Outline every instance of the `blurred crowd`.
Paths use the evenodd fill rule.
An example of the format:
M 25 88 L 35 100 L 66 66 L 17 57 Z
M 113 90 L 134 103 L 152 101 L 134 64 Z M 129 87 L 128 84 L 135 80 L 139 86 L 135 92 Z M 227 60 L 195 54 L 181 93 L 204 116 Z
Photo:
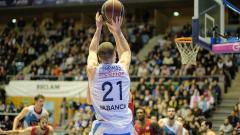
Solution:
M 50 19 L 46 19 L 41 21 L 36 18 L 33 19 L 32 22 L 26 22 L 23 18 L 19 18 L 19 19 L 14 21 L 10 21 L 3 29 L 0 33 L 0 82 L 6 81 L 6 75 L 15 75 L 25 67 L 44 53 L 54 47 L 57 42 L 61 41 L 64 37 L 64 33 L 63 26 L 58 26 Z
M 24 106 L 22 103 L 20 106 L 16 107 L 13 103 L 14 102 L 9 102 L 11 103 L 7 104 L 3 101 L 0 101 L 0 113 L 10 114 L 12 115 L 0 115 L 0 128 L 3 130 L 11 130 L 13 125 L 13 121 L 14 117 L 18 114 L 17 113 L 21 112 L 21 111 L 24 107 Z
M 63 76 L 63 80 L 87 80 L 86 70 L 86 66 L 88 53 L 88 47 L 91 41 L 93 35 L 95 31 L 95 25 L 93 28 L 92 26 L 85 28 L 80 28 L 82 29 L 75 28 L 75 23 L 72 19 L 66 20 L 66 22 L 62 24 L 65 32 L 62 32 L 70 37 L 70 41 L 63 45 L 59 45 L 57 49 L 50 57 L 46 57 L 46 61 L 41 64 L 35 62 L 31 65 L 31 69 L 28 75 L 31 76 L 31 80 L 39 80 L 44 79 L 57 80 Z M 152 28 L 154 27 L 147 23 L 146 24 L 132 25 L 128 25 L 124 27 L 124 32 L 128 40 L 133 51 L 133 56 L 136 56 L 136 54 L 150 39 L 153 35 Z M 102 36 L 101 41 L 106 41 L 115 42 L 113 37 L 108 31 L 106 27 L 102 32 Z

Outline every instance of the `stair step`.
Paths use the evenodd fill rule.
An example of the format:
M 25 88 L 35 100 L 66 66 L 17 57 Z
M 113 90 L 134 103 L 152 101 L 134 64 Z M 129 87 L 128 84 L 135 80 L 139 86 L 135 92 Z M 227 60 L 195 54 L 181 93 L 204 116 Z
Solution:
M 235 107 L 231 105 L 222 105 L 218 107 L 225 110 L 231 110 Z
M 214 113 L 213 117 L 212 118 L 216 117 L 220 117 L 224 118 L 230 115 L 230 114 L 229 112 L 226 116 L 224 112 L 224 114 L 222 113 Z
M 221 122 L 228 116 L 216 117 L 214 116 L 210 119 L 215 122 L 216 121 L 221 121 Z
M 238 100 L 239 99 L 235 99 L 231 97 L 232 98 L 225 98 L 223 99 L 221 104 L 225 103 L 229 103 L 236 104 Z
M 236 103 L 240 101 L 240 83 L 240 73 L 238 73 L 234 81 L 233 79 L 232 82 L 231 88 L 228 89 L 228 93 L 222 95 L 223 100 L 222 100 L 221 104 L 220 104 L 216 106 L 216 110 L 213 113 L 212 118 L 210 118 L 213 124 L 213 130 L 217 133 L 219 133 L 219 129 L 222 124 L 224 123 L 224 119 L 230 115 L 231 113 L 231 112 L 236 104 Z
M 217 109 L 214 113 L 215 114 L 226 114 L 230 115 L 230 114 L 232 110 L 232 109 L 227 110 L 223 108 L 224 109 L 219 109 L 221 108 Z

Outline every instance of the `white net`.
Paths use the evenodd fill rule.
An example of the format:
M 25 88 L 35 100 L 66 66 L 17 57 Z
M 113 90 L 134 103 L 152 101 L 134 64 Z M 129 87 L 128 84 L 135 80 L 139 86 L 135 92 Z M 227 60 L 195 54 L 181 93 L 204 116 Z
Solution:
M 199 49 L 199 45 L 193 45 L 192 40 L 192 38 L 177 38 L 175 41 L 178 49 L 180 53 L 181 57 L 181 60 L 182 64 L 190 64 L 194 65 L 198 64 L 196 62 L 197 56 Z

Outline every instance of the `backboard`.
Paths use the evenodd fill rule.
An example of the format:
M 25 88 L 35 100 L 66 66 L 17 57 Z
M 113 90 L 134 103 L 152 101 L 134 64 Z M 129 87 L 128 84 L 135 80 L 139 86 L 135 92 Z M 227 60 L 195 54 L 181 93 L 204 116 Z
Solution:
M 192 30 L 193 43 L 196 44 L 200 45 L 204 48 L 211 51 L 212 49 L 211 41 L 211 37 L 219 37 L 220 35 L 224 35 L 225 28 L 224 19 L 224 6 L 222 0 L 194 0 L 194 15 L 192 25 L 193 32 Z

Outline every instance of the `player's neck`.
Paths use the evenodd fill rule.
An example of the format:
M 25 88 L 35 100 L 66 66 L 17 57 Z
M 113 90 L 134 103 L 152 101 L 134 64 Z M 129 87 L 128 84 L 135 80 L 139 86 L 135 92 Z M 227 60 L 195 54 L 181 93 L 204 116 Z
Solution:
M 42 108 L 37 106 L 36 104 L 34 107 L 34 110 L 35 112 L 40 114 L 42 112 Z
M 172 119 L 168 118 L 169 125 L 171 125 L 171 126 L 175 123 L 175 119 Z

